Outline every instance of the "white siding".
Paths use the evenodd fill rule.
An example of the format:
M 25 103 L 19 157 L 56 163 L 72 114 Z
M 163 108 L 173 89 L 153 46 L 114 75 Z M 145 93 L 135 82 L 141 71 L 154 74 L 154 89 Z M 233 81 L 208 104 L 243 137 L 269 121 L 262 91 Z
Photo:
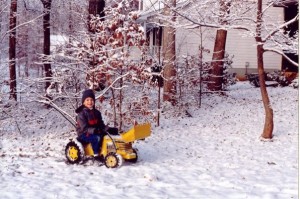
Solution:
M 200 29 L 191 29 L 187 30 L 185 29 L 181 29 L 176 32 L 176 44 L 177 56 L 178 58 L 183 55 L 195 56 L 199 56 L 199 49 L 201 44 Z M 203 53 L 203 61 L 210 61 L 212 57 L 213 48 L 214 44 L 214 38 L 215 34 L 213 35 L 211 34 L 212 30 L 214 33 L 214 30 L 202 28 L 202 46 L 211 53 Z
M 240 34 L 241 31 L 236 30 L 232 30 L 227 32 L 226 50 L 229 54 L 230 55 L 234 55 L 233 62 L 233 68 L 245 68 L 247 61 L 249 64 L 249 68 L 257 68 L 257 58 L 256 43 L 254 38 L 244 37 Z M 266 52 L 265 54 L 264 52 L 264 67 L 267 69 L 271 69 L 280 70 L 281 64 L 281 56 L 275 53 L 270 52 Z
M 246 69 L 245 67 L 247 61 L 249 64 L 249 69 L 255 70 L 257 66 L 256 43 L 254 37 L 244 36 L 245 31 L 239 30 L 229 30 L 227 34 L 226 49 L 230 56 L 234 56 L 232 65 L 233 69 L 238 69 L 239 73 L 245 73 Z M 199 47 L 201 43 L 200 38 L 200 29 L 194 29 L 190 30 L 182 29 L 178 29 L 176 33 L 176 42 L 177 56 L 179 59 L 183 55 L 190 55 L 199 56 Z M 209 49 L 210 53 L 204 53 L 204 61 L 211 61 L 214 44 L 214 40 L 216 33 L 216 29 L 202 28 L 203 32 L 203 44 L 204 48 Z M 280 70 L 281 66 L 282 56 L 272 52 L 265 52 L 264 55 L 264 66 L 266 70 Z M 275 7 L 271 7 L 265 14 L 267 15 L 266 20 L 269 24 L 273 24 L 282 23 L 283 19 L 283 8 Z M 274 28 L 267 27 L 269 32 Z

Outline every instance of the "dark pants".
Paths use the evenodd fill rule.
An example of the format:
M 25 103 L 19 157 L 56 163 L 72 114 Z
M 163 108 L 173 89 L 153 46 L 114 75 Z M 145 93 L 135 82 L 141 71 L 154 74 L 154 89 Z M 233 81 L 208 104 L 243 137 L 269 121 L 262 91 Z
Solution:
M 101 138 L 100 135 L 93 134 L 85 135 L 87 134 L 83 134 L 79 136 L 79 141 L 87 143 L 91 143 L 95 156 L 97 154 L 99 154 L 100 146 L 101 141 L 100 143 Z

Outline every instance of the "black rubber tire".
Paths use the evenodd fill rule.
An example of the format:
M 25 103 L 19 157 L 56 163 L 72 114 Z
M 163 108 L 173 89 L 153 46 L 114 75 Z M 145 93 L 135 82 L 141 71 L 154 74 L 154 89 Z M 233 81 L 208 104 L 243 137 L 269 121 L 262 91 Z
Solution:
M 82 162 L 84 157 L 84 151 L 81 143 L 74 141 L 70 141 L 67 145 L 65 149 L 65 154 L 67 159 L 69 163 L 73 164 L 77 164 Z

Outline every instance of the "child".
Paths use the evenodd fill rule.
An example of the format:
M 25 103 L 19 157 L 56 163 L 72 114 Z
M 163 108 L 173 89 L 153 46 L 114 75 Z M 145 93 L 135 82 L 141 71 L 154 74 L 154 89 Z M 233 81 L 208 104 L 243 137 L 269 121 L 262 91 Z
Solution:
M 105 134 L 106 127 L 102 119 L 101 113 L 96 109 L 95 108 L 95 96 L 93 90 L 89 89 L 83 92 L 82 99 L 82 105 L 76 109 L 77 117 L 77 125 L 76 129 L 78 136 L 78 140 L 82 142 L 91 143 L 95 156 L 98 156 L 100 148 L 100 142 Z

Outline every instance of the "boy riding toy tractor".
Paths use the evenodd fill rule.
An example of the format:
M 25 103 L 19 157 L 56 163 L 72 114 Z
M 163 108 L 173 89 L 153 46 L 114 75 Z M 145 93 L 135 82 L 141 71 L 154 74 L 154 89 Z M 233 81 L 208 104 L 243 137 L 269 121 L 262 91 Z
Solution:
M 151 132 L 150 130 L 151 126 L 149 122 L 144 124 L 138 125 L 133 126 L 129 131 L 122 133 L 118 135 L 110 135 L 107 131 L 103 139 L 99 152 L 99 154 L 94 154 L 94 152 L 91 143 L 87 143 L 79 142 L 78 139 L 71 139 L 67 145 L 65 149 L 65 154 L 67 159 L 69 163 L 73 164 L 81 162 L 89 157 L 93 157 L 94 155 L 98 155 L 103 159 L 104 163 L 107 168 L 113 168 L 120 167 L 124 160 L 131 162 L 136 162 L 138 158 L 137 151 L 132 145 L 134 141 L 146 138 L 146 137 L 150 136 Z
M 150 124 L 148 123 L 140 125 L 136 125 L 127 132 L 116 135 L 110 135 L 118 133 L 118 129 L 109 127 L 104 124 L 101 113 L 95 107 L 95 95 L 93 90 L 88 89 L 83 92 L 82 99 L 82 105 L 78 107 L 75 111 L 77 114 L 75 127 L 78 136 L 75 140 L 71 140 L 66 146 L 65 153 L 67 158 L 70 163 L 79 163 L 87 158 L 85 157 L 96 157 L 104 161 L 104 164 L 109 168 L 113 168 L 121 166 L 123 162 L 123 159 L 133 162 L 137 162 L 137 150 L 132 147 L 132 143 L 136 140 L 143 139 L 150 135 Z M 115 131 L 109 131 L 111 130 L 117 130 Z

